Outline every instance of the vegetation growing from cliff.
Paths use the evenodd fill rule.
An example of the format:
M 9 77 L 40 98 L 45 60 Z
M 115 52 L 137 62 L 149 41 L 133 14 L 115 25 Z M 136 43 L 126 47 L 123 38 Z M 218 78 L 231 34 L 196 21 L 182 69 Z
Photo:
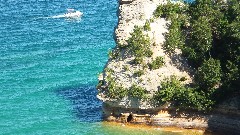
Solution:
M 162 90 L 158 91 L 157 96 L 160 101 L 173 101 L 179 103 L 178 105 L 184 104 L 183 101 L 188 105 L 189 105 L 200 110 L 205 110 L 211 107 L 213 101 L 222 100 L 221 95 L 230 95 L 234 93 L 239 95 L 240 77 L 240 32 L 240 4 L 238 0 L 228 0 L 226 3 L 221 0 L 216 1 L 208 0 L 195 0 L 195 1 L 184 6 L 181 4 L 175 4 L 170 2 L 166 5 L 160 5 L 154 13 L 154 17 L 164 17 L 171 21 L 169 28 L 169 33 L 166 34 L 166 41 L 164 45 L 165 50 L 170 54 L 174 53 L 175 49 L 177 48 L 182 50 L 184 56 L 192 67 L 196 69 L 195 82 L 191 87 L 186 88 L 181 85 L 174 79 L 162 84 Z
M 164 17 L 171 22 L 168 27 L 169 28 L 169 32 L 165 34 L 166 40 L 163 46 L 166 52 L 170 55 L 174 54 L 176 49 L 181 49 L 183 55 L 194 69 L 195 74 L 193 83 L 186 85 L 182 83 L 186 78 L 179 79 L 175 77 L 171 77 L 160 84 L 159 89 L 154 96 L 155 101 L 160 104 L 168 102 L 178 108 L 192 108 L 203 111 L 211 109 L 218 101 L 223 100 L 229 95 L 233 95 L 240 94 L 239 88 L 240 84 L 240 66 L 240 5 L 238 0 L 228 0 L 227 2 L 207 0 L 195 0 L 194 2 L 187 4 L 173 3 L 169 3 L 166 5 L 160 5 L 154 13 L 154 17 Z M 136 64 L 141 64 L 142 70 L 138 70 L 134 72 L 135 76 L 139 77 L 144 74 L 144 70 L 147 68 L 154 70 L 160 68 L 164 63 L 164 59 L 160 57 L 155 59 L 150 63 L 144 63 L 144 58 L 152 56 L 153 52 L 151 51 L 150 40 L 148 36 L 143 34 L 143 30 L 148 31 L 151 21 L 146 21 L 144 27 L 139 27 L 135 26 L 133 31 L 130 37 L 127 41 L 128 45 L 124 46 L 119 44 L 119 49 L 116 53 L 114 51 L 109 54 L 112 59 L 119 57 L 119 50 L 123 53 L 128 53 L 135 58 L 133 62 Z M 140 99 L 147 95 L 147 91 L 136 85 L 131 86 L 129 89 L 122 88 L 121 84 L 116 84 L 116 80 L 110 77 L 107 77 L 107 83 L 108 91 L 106 91 L 106 95 L 111 98 L 119 99 L 128 96 Z M 123 70 L 128 71 L 129 67 L 125 66 Z M 120 50 L 124 48 L 124 51 Z
M 154 97 L 155 101 L 159 104 L 170 103 L 175 107 L 181 109 L 196 109 L 202 111 L 204 111 L 210 109 L 213 104 L 213 103 L 212 99 L 211 101 L 209 95 L 202 91 L 197 87 L 191 88 L 184 86 L 178 78 L 175 77 L 177 76 L 172 76 L 168 79 L 167 79 L 160 84 L 160 86 L 159 90 L 155 93 Z
M 210 24 L 207 20 L 207 17 L 203 16 L 202 16 L 197 19 L 198 20 L 193 20 L 192 23 L 191 27 L 191 31 L 189 35 L 189 43 L 185 45 L 183 49 L 182 49 L 184 54 L 188 59 L 188 60 L 192 62 L 192 65 L 197 66 L 197 67 L 201 65 L 203 61 L 208 59 L 210 56 L 209 57 L 210 50 L 212 47 L 212 42 L 213 42 L 211 29 Z
M 184 45 L 184 40 L 185 38 L 181 31 L 181 27 L 179 22 L 176 20 L 174 20 L 178 18 L 174 18 L 172 22 L 169 27 L 169 31 L 170 32 L 166 33 L 166 38 L 167 40 L 165 42 L 164 46 L 163 46 L 167 53 L 171 55 L 172 54 L 174 53 L 176 48 L 182 48 Z
M 137 64 L 143 64 L 143 61 L 144 57 L 151 57 L 153 53 L 150 48 L 150 38 L 146 35 L 143 34 L 143 31 L 141 27 L 135 26 L 132 33 L 130 33 L 131 37 L 127 40 L 128 45 L 127 48 L 130 53 L 135 57 L 134 63 Z
M 114 72 L 113 70 L 109 68 L 105 68 L 106 79 L 107 83 L 107 87 L 106 96 L 110 98 L 117 99 L 121 99 L 127 95 L 127 89 L 126 89 L 122 86 L 120 85 L 122 84 L 117 84 L 115 79 L 112 76 L 112 75 Z M 100 85 L 103 85 L 103 83 L 102 81 Z M 100 87 L 99 85 L 98 87 Z
M 108 68 L 106 68 L 105 71 L 106 76 L 106 80 L 107 84 L 106 83 L 107 88 L 105 92 L 106 96 L 113 99 L 121 99 L 128 96 L 131 97 L 139 99 L 144 99 L 142 98 L 146 97 L 147 92 L 146 89 L 143 88 L 134 84 L 129 88 L 128 89 L 123 87 L 121 84 L 116 83 L 116 79 L 113 78 L 112 75 L 114 71 L 112 69 Z M 99 84 L 98 88 L 100 88 L 103 84 L 102 80 Z
M 115 80 L 111 78 L 113 80 L 109 80 L 108 78 L 108 86 L 107 84 L 108 91 L 106 92 L 106 96 L 113 99 L 121 99 L 127 96 L 139 99 L 143 99 L 146 95 L 147 93 L 146 89 L 143 88 L 134 84 L 129 88 L 128 89 L 118 84 L 116 84 Z
M 109 97 L 115 99 L 121 99 L 127 95 L 127 89 L 122 87 L 122 86 L 117 85 L 114 79 L 110 77 L 108 79 L 108 86 L 107 84 L 108 91 L 106 93 L 107 97 Z
M 155 58 L 152 62 L 153 63 L 148 63 L 149 69 L 153 70 L 158 69 L 163 66 L 165 62 L 164 63 L 164 58 L 161 56 L 159 56 Z
M 150 25 L 150 21 L 148 20 L 146 20 L 145 25 L 142 27 L 136 26 L 135 25 L 132 33 L 130 33 L 130 37 L 127 41 L 127 44 L 129 45 L 123 45 L 119 44 L 114 50 L 110 50 L 108 54 L 110 59 L 117 59 L 121 54 L 121 49 L 126 49 L 128 54 L 128 52 L 135 57 L 134 61 L 132 61 L 136 64 L 143 64 L 143 61 L 144 57 L 151 57 L 153 53 L 150 48 L 151 42 L 150 44 L 150 39 L 147 34 L 146 36 L 143 32 L 143 30 L 146 31 L 150 31 L 151 29 Z
M 133 84 L 129 89 L 129 95 L 130 97 L 134 97 L 140 99 L 144 98 L 144 97 L 147 93 L 146 89 L 142 88 L 143 87 L 138 86 L 135 84 Z
M 147 19 L 143 27 L 144 31 L 150 31 L 151 29 L 150 25 L 150 21 L 148 20 Z
M 158 6 L 154 13 L 153 12 L 154 17 L 157 17 L 155 18 L 159 17 L 166 18 L 171 20 L 172 16 L 176 14 L 181 14 L 188 8 L 186 8 L 187 6 L 182 5 L 184 4 L 178 3 L 173 3 L 168 1 L 168 4 L 164 5 L 166 4 L 162 5 L 162 4 Z
M 168 4 L 166 5 L 159 5 L 155 11 L 153 15 L 155 16 L 153 17 L 163 17 L 172 22 L 169 25 L 169 32 L 165 34 L 166 40 L 164 46 L 163 46 L 167 53 L 171 55 L 172 54 L 174 53 L 176 48 L 181 48 L 184 46 L 185 40 L 185 36 L 186 36 L 183 31 L 182 33 L 182 28 L 186 28 L 189 21 L 188 14 L 187 12 L 189 7 L 190 6 L 179 3 L 174 3 L 168 2 Z
M 138 70 L 134 72 L 134 75 L 138 77 L 142 76 L 143 74 L 144 76 L 144 70 Z
M 109 56 L 109 58 L 113 59 L 117 59 L 120 55 L 120 51 L 117 47 L 115 50 L 110 50 L 108 54 Z
M 218 84 L 221 80 L 221 75 L 222 77 L 221 70 L 220 61 L 212 58 L 208 59 L 210 60 L 205 60 L 202 65 L 198 68 L 196 75 L 196 82 L 199 86 L 201 88 L 207 92 L 213 88 L 217 85 L 221 85 L 219 84 Z

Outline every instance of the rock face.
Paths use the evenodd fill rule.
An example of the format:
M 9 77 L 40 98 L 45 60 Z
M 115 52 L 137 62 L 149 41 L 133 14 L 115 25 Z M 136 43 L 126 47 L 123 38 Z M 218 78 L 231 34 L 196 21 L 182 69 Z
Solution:
M 106 65 L 105 69 L 111 70 L 113 72 L 109 73 L 105 70 L 103 72 L 99 77 L 99 81 L 104 82 L 102 86 L 98 87 L 99 91 L 98 98 L 104 102 L 104 113 L 106 117 L 107 117 L 113 114 L 117 116 L 121 114 L 133 112 L 136 114 L 156 114 L 159 110 L 168 108 L 169 105 L 167 104 L 163 106 L 158 106 L 152 102 L 147 100 L 142 100 L 134 98 L 127 96 L 121 99 L 114 99 L 107 97 L 105 93 L 106 93 L 108 86 L 107 76 L 111 73 L 111 77 L 113 77 L 116 84 L 128 89 L 134 84 L 136 84 L 141 87 L 148 91 L 148 96 L 152 97 L 159 88 L 161 81 L 173 75 L 178 76 L 179 78 L 183 77 L 186 79 L 183 83 L 187 84 L 193 81 L 190 72 L 190 67 L 186 64 L 186 60 L 181 57 L 181 51 L 177 49 L 175 54 L 170 56 L 166 54 L 163 48 L 164 38 L 164 34 L 168 32 L 168 27 L 167 25 L 171 23 L 163 18 L 154 18 L 153 13 L 158 5 L 168 3 L 164 0 L 119 0 L 119 20 L 118 25 L 115 31 L 115 36 L 117 44 L 125 45 L 127 46 L 126 40 L 131 36 L 130 33 L 133 32 L 134 26 L 144 26 L 147 20 L 152 20 L 150 23 L 151 30 L 143 32 L 150 37 L 151 50 L 153 54 L 151 58 L 144 58 L 144 62 L 148 63 L 157 57 L 160 56 L 164 58 L 164 65 L 160 68 L 155 70 L 145 69 L 144 74 L 139 77 L 134 75 L 135 72 L 143 68 L 141 65 L 135 65 L 130 62 L 135 58 L 132 56 L 126 56 L 121 58 L 115 59 L 109 59 Z
M 117 99 L 109 98 L 106 94 L 108 87 L 108 82 L 107 77 L 109 73 L 114 80 L 116 84 L 125 88 L 129 89 L 134 83 L 148 91 L 148 96 L 152 97 L 159 88 L 161 89 L 160 85 L 163 80 L 173 75 L 179 78 L 185 78 L 182 84 L 188 84 L 192 82 L 191 67 L 189 67 L 185 59 L 181 55 L 181 50 L 175 50 L 175 54 L 168 56 L 163 48 L 164 38 L 164 33 L 168 33 L 168 24 L 171 24 L 163 18 L 153 18 L 153 13 L 159 4 L 164 4 L 168 1 L 162 0 L 119 0 L 119 20 L 118 25 L 115 31 L 115 36 L 117 44 L 128 46 L 126 40 L 131 36 L 130 34 L 133 30 L 135 25 L 143 27 L 147 20 L 154 20 L 150 22 L 151 31 L 144 31 L 144 34 L 149 36 L 151 45 L 151 50 L 153 54 L 151 58 L 144 58 L 144 62 L 146 63 L 150 62 L 157 57 L 160 56 L 164 58 L 164 66 L 155 70 L 145 69 L 143 75 L 139 76 L 135 76 L 134 73 L 143 68 L 139 65 L 134 65 L 130 63 L 135 57 L 123 55 L 125 57 L 114 59 L 110 58 L 107 63 L 103 72 L 99 77 L 99 81 L 103 84 L 97 87 L 99 91 L 98 98 L 103 101 L 103 112 L 106 120 L 111 121 L 143 123 L 152 125 L 165 126 L 172 126 L 188 128 L 201 128 L 205 129 L 211 127 L 214 129 L 220 129 L 223 127 L 229 127 L 229 129 L 235 128 L 236 132 L 240 133 L 240 119 L 237 119 L 230 125 L 232 118 L 226 117 L 222 115 L 200 114 L 193 112 L 189 113 L 185 112 L 178 112 L 174 111 L 174 108 L 170 108 L 168 104 L 161 106 L 159 106 L 148 100 L 143 100 L 134 98 L 127 96 L 121 99 Z M 106 69 L 111 70 L 111 74 L 106 70 Z M 221 123 L 221 125 L 216 125 L 217 123 Z M 124 51 L 120 52 L 124 54 Z M 221 118 L 226 118 L 222 120 Z
M 166 55 L 165 51 L 162 46 L 164 42 L 164 34 L 168 32 L 167 26 L 170 22 L 167 21 L 163 18 L 153 18 L 153 13 L 159 4 L 163 4 L 167 2 L 163 0 L 121 0 L 119 8 L 119 22 L 116 30 L 115 31 L 116 43 L 123 45 L 127 45 L 126 40 L 130 37 L 130 33 L 133 32 L 134 26 L 143 26 L 147 20 L 154 20 L 150 23 L 151 31 L 144 31 L 144 34 L 149 36 L 151 44 L 151 50 L 153 54 L 151 58 L 144 58 L 144 63 L 150 63 L 154 59 L 159 56 L 164 57 L 164 66 L 160 68 L 155 70 L 145 69 L 144 74 L 139 77 L 135 76 L 134 73 L 142 69 L 143 66 L 130 64 L 132 60 L 133 62 L 134 57 L 128 56 L 118 59 L 109 59 L 105 69 L 107 68 L 112 70 L 111 76 L 114 78 L 116 83 L 128 89 L 130 87 L 135 84 L 145 89 L 149 92 L 150 98 L 157 91 L 160 85 L 161 81 L 173 75 L 180 77 L 178 78 L 184 77 L 185 79 L 184 83 L 188 83 L 192 82 L 192 78 L 190 74 L 190 68 L 187 64 L 185 60 L 181 56 L 181 51 L 176 49 L 176 53 L 172 56 Z M 130 108 L 151 109 L 156 107 L 155 105 L 149 102 L 139 100 L 135 100 L 129 97 L 126 97 L 121 100 L 116 100 L 110 99 L 105 97 L 104 92 L 100 92 L 98 96 L 99 98 L 109 105 L 117 107 Z M 107 84 L 106 77 L 108 73 L 104 71 L 102 76 L 98 78 Z

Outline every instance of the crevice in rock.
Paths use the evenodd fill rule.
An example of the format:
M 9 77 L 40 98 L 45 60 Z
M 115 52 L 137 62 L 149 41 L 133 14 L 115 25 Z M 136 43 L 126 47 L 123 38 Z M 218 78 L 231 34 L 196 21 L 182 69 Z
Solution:
M 127 122 L 129 122 L 133 121 L 133 115 L 131 113 L 127 118 Z

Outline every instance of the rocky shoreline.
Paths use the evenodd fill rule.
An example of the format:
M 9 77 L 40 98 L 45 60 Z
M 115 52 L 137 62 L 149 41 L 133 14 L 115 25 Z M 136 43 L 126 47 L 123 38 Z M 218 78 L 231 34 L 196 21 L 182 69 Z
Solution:
M 105 120 L 125 123 L 126 122 L 164 127 L 177 127 L 189 129 L 199 129 L 208 130 L 223 134 L 240 134 L 240 98 L 230 100 L 220 104 L 214 112 L 206 114 L 192 110 L 184 111 L 176 111 L 176 109 L 169 107 L 169 103 L 163 106 L 156 106 L 147 101 L 135 99 L 130 97 L 126 97 L 122 99 L 112 99 L 105 96 L 104 91 L 108 87 L 103 85 L 97 88 L 99 91 L 98 98 L 103 101 L 103 113 Z M 124 59 L 109 59 L 109 60 L 105 68 L 114 69 L 114 73 L 112 73 L 115 79 L 116 83 L 123 85 L 125 88 L 129 88 L 132 84 L 136 83 L 150 92 L 150 93 L 156 91 L 159 84 L 163 79 L 172 75 L 176 75 L 180 77 L 186 77 L 185 84 L 192 82 L 191 68 L 181 56 L 181 51 L 177 50 L 175 54 L 171 57 L 165 54 L 162 44 L 164 43 L 164 33 L 168 32 L 167 24 L 171 23 L 162 18 L 155 18 L 153 22 L 150 25 L 152 30 L 145 32 L 150 38 L 152 44 L 153 57 L 163 56 L 165 60 L 165 65 L 160 69 L 153 71 L 147 70 L 145 74 L 140 77 L 134 77 L 132 73 L 140 68 L 127 63 L 132 60 L 131 56 Z M 119 0 L 119 9 L 118 14 L 119 20 L 118 25 L 115 30 L 115 39 L 117 44 L 127 44 L 126 41 L 129 37 L 135 25 L 139 26 L 143 26 L 147 20 L 151 20 L 153 16 L 152 14 L 158 5 L 166 3 L 166 0 Z M 99 76 L 99 81 L 106 83 L 106 78 L 107 74 L 105 70 L 102 75 Z M 129 67 L 128 71 L 124 71 L 124 67 Z M 146 61 L 151 61 L 150 59 L 146 59 Z M 238 103 L 233 103 L 235 101 Z
M 232 135 L 236 135 L 240 133 L 240 118 L 238 114 L 232 114 L 236 111 L 232 111 L 231 115 L 229 114 L 230 110 L 226 109 L 225 111 L 217 111 L 209 113 L 205 113 L 199 112 L 193 110 L 177 111 L 174 109 L 169 109 L 149 110 L 129 109 L 119 108 L 108 106 L 108 105 L 104 103 L 103 106 L 103 110 L 104 118 L 106 121 L 113 122 L 126 123 L 141 124 L 145 124 L 150 126 L 165 127 L 174 127 L 188 129 L 199 129 L 209 133 L 210 132 L 215 135 L 223 135 L 227 134 Z M 237 112 L 240 113 L 239 109 Z

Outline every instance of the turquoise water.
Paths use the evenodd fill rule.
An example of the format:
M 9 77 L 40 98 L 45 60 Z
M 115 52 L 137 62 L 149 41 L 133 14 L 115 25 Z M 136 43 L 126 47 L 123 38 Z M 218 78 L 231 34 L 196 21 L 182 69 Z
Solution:
M 0 71 L 0 134 L 15 134 L 19 135 L 34 134 L 112 134 L 121 134 L 122 130 L 102 124 L 101 102 L 96 97 L 97 91 L 95 88 L 98 73 L 101 72 L 107 60 L 107 53 L 109 49 L 115 46 L 113 35 L 114 28 L 117 24 L 117 16 L 116 14 L 118 5 L 117 0 L 38 0 L 1 0 L 0 5 Z M 65 13 L 67 8 L 73 8 L 85 13 L 80 20 L 72 20 L 61 18 L 50 18 Z M 133 134 L 133 132 L 124 131 L 124 134 Z M 139 131 L 134 134 L 145 134 L 145 131 L 141 132 Z
M 97 131 L 101 129 L 101 102 L 96 99 L 96 91 L 95 86 L 97 82 L 97 74 L 101 72 L 107 60 L 107 51 L 115 45 L 113 34 L 114 28 L 117 24 L 117 18 L 116 14 L 118 5 L 117 0 L 108 1 L 102 0 L 38 0 L 25 1 L 27 0 L 7 0 L 5 1 L 0 1 L 0 67 L 1 71 L 0 76 L 0 134 L 82 134 L 86 133 L 91 134 L 98 133 Z M 73 8 L 79 10 L 85 14 L 80 20 L 67 20 L 63 18 L 51 18 L 51 16 L 60 15 L 65 13 L 67 8 Z

